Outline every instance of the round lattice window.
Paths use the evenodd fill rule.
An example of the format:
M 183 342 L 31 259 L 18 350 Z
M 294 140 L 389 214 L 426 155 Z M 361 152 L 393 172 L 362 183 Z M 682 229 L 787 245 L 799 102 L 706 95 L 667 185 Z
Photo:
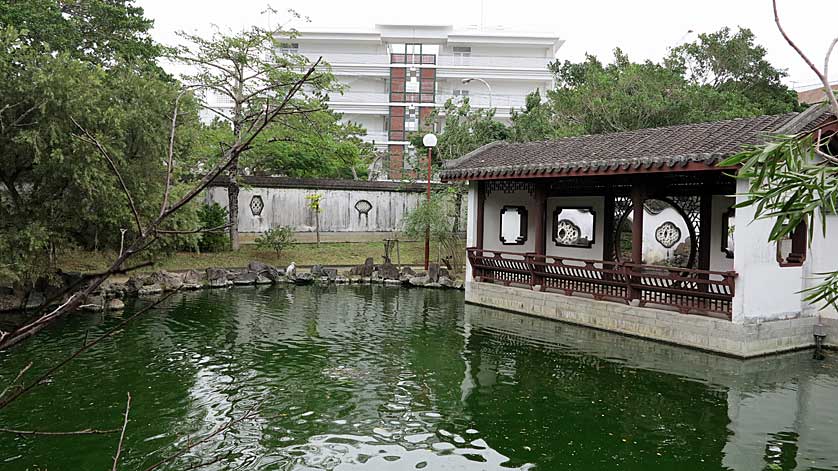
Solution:
M 250 202 L 249 206 L 253 216 L 260 216 L 264 207 L 264 203 L 261 196 L 253 196 Z
M 366 200 L 360 200 L 355 203 L 354 207 L 359 213 L 359 215 L 367 215 L 372 208 L 372 204 Z
M 667 249 L 673 247 L 681 238 L 681 230 L 676 225 L 669 221 L 667 221 L 660 225 L 655 232 L 655 237 L 658 242 Z
M 556 242 L 560 244 L 571 245 L 577 242 L 580 236 L 581 232 L 579 227 L 571 221 L 566 219 L 558 221 L 556 228 Z

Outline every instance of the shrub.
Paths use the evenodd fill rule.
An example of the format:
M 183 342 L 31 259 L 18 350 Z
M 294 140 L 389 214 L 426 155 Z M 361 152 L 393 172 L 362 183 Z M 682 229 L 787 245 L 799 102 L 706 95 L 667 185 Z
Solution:
M 264 250 L 274 250 L 278 259 L 284 249 L 291 245 L 295 242 L 294 231 L 293 226 L 281 226 L 279 227 L 271 228 L 255 239 L 256 246 Z
M 202 228 L 213 228 L 222 226 L 228 223 L 228 212 L 226 208 L 222 207 L 216 202 L 211 205 L 204 205 L 199 210 L 200 223 Z M 201 252 L 220 252 L 229 249 L 229 237 L 224 230 L 217 232 L 209 232 L 201 234 L 198 245 Z

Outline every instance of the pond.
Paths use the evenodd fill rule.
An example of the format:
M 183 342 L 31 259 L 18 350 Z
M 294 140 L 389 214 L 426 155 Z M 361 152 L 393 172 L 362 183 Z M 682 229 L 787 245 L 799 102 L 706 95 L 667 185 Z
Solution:
M 600 470 L 838 469 L 838 354 L 829 351 L 825 361 L 813 361 L 809 352 L 742 361 L 466 304 L 461 292 L 369 286 L 275 287 L 191 292 L 176 295 L 113 338 L 85 354 L 32 393 L 0 412 L 0 427 L 30 430 L 112 429 L 121 427 L 127 392 L 133 396 L 120 469 L 143 470 L 257 406 L 252 415 L 159 469 L 180 470 L 213 461 L 206 469 L 322 470 L 492 470 L 497 469 Z M 109 470 L 119 435 L 32 437 L 0 433 L 0 470 Z M 0 358 L 0 384 L 5 385 L 30 359 L 36 362 L 28 376 L 46 368 L 149 301 L 137 300 L 122 314 L 76 314 Z

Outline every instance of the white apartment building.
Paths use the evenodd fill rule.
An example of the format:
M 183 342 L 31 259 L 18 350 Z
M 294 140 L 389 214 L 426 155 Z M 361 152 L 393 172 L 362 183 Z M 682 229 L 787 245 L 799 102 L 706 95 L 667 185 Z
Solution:
M 337 94 L 330 96 L 329 107 L 344 115 L 344 120 L 359 123 L 367 129 L 366 139 L 388 155 L 379 168 L 380 178 L 396 180 L 413 176 L 412 164 L 418 160 L 405 158 L 413 152 L 407 141 L 407 134 L 420 129 L 434 108 L 442 107 L 449 98 L 459 99 L 466 95 L 474 108 L 496 108 L 496 117 L 503 122 L 509 119 L 511 110 L 523 108 L 526 95 L 538 88 L 542 93 L 553 85 L 553 77 L 546 66 L 554 60 L 563 41 L 551 34 L 519 33 L 506 31 L 458 30 L 448 25 L 376 25 L 370 31 L 324 30 L 301 31 L 299 36 L 282 43 L 282 47 L 316 60 L 320 56 L 330 64 L 335 75 L 347 87 L 343 95 Z

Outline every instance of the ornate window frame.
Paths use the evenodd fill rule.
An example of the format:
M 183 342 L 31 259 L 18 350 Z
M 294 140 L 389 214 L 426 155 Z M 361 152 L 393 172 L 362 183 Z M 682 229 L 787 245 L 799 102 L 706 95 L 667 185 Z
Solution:
M 791 251 L 785 258 L 782 253 L 782 241 L 776 241 L 776 255 L 777 261 L 780 267 L 799 267 L 803 265 L 807 256 L 807 224 L 805 220 L 799 223 L 798 225 L 786 238 L 791 241 Z
M 500 211 L 499 220 L 499 241 L 504 245 L 524 245 L 528 237 L 528 212 L 525 206 L 507 205 L 504 205 Z M 512 210 L 512 209 L 516 210 L 521 217 L 520 222 L 519 237 L 512 242 L 508 242 L 504 239 L 503 232 L 503 216 L 507 210 Z
M 735 217 L 735 207 L 731 206 L 722 214 L 721 229 L 722 229 L 721 236 L 721 252 L 725 254 L 726 258 L 730 259 L 734 259 L 734 250 L 728 247 L 728 241 L 730 229 L 730 219 Z
M 591 249 L 596 242 L 597 221 L 596 212 L 593 207 L 587 206 L 557 206 L 553 212 L 552 225 L 552 239 L 556 246 L 586 249 Z M 559 242 L 558 237 L 558 215 L 565 209 L 587 210 L 593 216 L 592 227 L 592 235 L 586 244 L 564 244 Z

